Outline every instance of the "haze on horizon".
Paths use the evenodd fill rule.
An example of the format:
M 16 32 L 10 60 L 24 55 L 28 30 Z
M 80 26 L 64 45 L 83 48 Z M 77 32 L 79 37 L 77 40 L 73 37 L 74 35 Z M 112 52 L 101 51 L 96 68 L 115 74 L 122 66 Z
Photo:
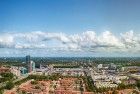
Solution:
M 139 12 L 140 6 L 140 0 L 0 0 L 0 57 L 7 56 L 24 56 L 28 54 L 32 56 L 36 56 L 63 57 L 61 56 L 68 57 L 87 57 L 91 56 L 100 57 L 110 57 L 108 56 L 115 57 L 113 56 L 121 57 L 121 56 L 125 57 L 134 56 L 139 57 L 140 55 L 140 10 Z

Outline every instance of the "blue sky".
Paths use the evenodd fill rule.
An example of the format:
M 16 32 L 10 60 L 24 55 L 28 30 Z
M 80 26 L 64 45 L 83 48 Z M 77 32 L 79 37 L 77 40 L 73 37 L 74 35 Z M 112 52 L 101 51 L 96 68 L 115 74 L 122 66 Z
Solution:
M 134 55 L 139 56 L 140 46 L 139 42 L 140 42 L 139 38 L 140 14 L 140 0 L 0 0 L 0 35 L 5 37 L 0 37 L 0 50 L 2 50 L 0 56 L 10 56 L 16 53 L 15 57 L 16 56 L 27 54 L 35 55 L 38 53 L 38 49 L 41 49 L 42 53 L 42 56 L 56 56 L 56 53 L 64 56 L 72 56 L 73 54 L 76 56 L 104 56 L 107 52 L 109 56 L 119 56 L 121 51 L 125 56 L 132 56 Z M 35 43 L 31 42 L 33 41 L 31 34 L 35 35 L 37 37 Z M 115 39 L 111 42 L 113 43 L 109 42 L 109 39 L 113 39 L 111 38 Z M 106 36 L 111 36 L 107 40 Z M 50 48 L 49 52 L 45 50 Z M 45 51 L 49 54 L 46 54 L 42 51 Z M 21 37 L 17 37 L 19 33 Z M 40 39 L 40 37 L 44 37 L 44 39 Z M 110 51 L 103 51 L 107 49 Z M 79 40 L 83 38 L 85 40 Z M 45 43 L 44 40 L 48 40 Z M 52 50 L 53 47 L 56 50 Z M 72 49 L 73 51 L 69 50 L 67 49 Z M 134 49 L 138 49 L 136 50 L 133 52 Z M 106 48 L 109 46 L 110 48 Z M 31 52 L 28 50 L 32 50 Z M 88 36 L 93 35 L 94 36 Z M 130 53 L 132 54 L 127 54 Z

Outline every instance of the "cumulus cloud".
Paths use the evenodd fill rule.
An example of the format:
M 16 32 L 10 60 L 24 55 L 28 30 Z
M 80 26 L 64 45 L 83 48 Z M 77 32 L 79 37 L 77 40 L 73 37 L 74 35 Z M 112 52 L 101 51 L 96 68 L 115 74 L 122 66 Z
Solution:
M 123 34 L 121 34 L 121 36 L 123 43 L 124 44 L 126 48 L 131 48 L 136 47 L 140 45 L 140 35 L 136 35 L 138 36 L 134 35 L 134 32 L 132 30 L 129 32 L 127 32 Z
M 13 47 L 14 39 L 13 41 L 13 36 L 5 34 L 1 34 L 0 37 L 0 48 L 4 48 L 7 47 L 8 48 Z
M 124 45 L 120 42 L 119 38 L 115 37 L 111 32 L 107 31 L 103 32 L 98 38 L 98 42 L 100 46 L 101 45 L 109 47 L 121 47 Z
M 10 33 L 5 33 L 0 35 L 0 48 L 4 48 L 21 49 L 45 49 L 55 51 L 75 51 L 94 52 L 107 52 L 105 51 L 112 52 L 123 52 L 121 51 L 130 52 L 136 52 L 140 51 L 140 35 L 138 34 L 134 34 L 134 32 L 132 31 L 121 33 L 120 36 L 116 36 L 112 33 L 109 31 L 102 32 L 101 34 L 96 34 L 96 32 L 92 31 L 87 31 L 80 34 L 66 35 L 68 34 L 60 33 L 53 33 L 38 31 L 34 31 L 36 32 Z

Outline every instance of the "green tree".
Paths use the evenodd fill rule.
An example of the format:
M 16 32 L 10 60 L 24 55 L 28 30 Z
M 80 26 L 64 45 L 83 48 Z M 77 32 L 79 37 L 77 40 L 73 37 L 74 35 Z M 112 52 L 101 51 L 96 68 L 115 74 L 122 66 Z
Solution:
M 13 79 L 14 76 L 13 73 L 1 73 L 1 76 L 5 78 L 8 78 Z
M 2 88 L 0 91 L 0 94 L 3 94 L 4 92 L 4 90 Z
M 36 81 L 31 81 L 31 84 L 38 84 L 38 82 Z
M 39 89 L 41 88 L 37 85 L 36 87 L 35 85 L 35 89 Z
M 118 85 L 118 89 L 125 89 L 126 88 L 125 84 L 121 83 Z
M 137 81 L 137 84 L 136 84 L 139 89 L 140 89 L 140 81 Z
M 10 81 L 6 83 L 5 89 L 8 89 L 9 90 L 13 88 L 14 87 L 14 83 L 11 81 Z
M 22 91 L 22 94 L 26 94 L 26 91 Z

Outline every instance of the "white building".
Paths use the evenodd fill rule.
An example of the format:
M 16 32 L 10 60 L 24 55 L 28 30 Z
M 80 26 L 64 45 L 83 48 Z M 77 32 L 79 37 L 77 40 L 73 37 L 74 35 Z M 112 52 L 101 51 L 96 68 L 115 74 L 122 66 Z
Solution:
M 103 64 L 100 64 L 96 67 L 99 69 L 103 68 Z
M 15 66 L 11 66 L 10 70 L 12 71 L 10 72 L 17 76 L 19 76 L 17 77 L 21 76 L 20 68 Z

